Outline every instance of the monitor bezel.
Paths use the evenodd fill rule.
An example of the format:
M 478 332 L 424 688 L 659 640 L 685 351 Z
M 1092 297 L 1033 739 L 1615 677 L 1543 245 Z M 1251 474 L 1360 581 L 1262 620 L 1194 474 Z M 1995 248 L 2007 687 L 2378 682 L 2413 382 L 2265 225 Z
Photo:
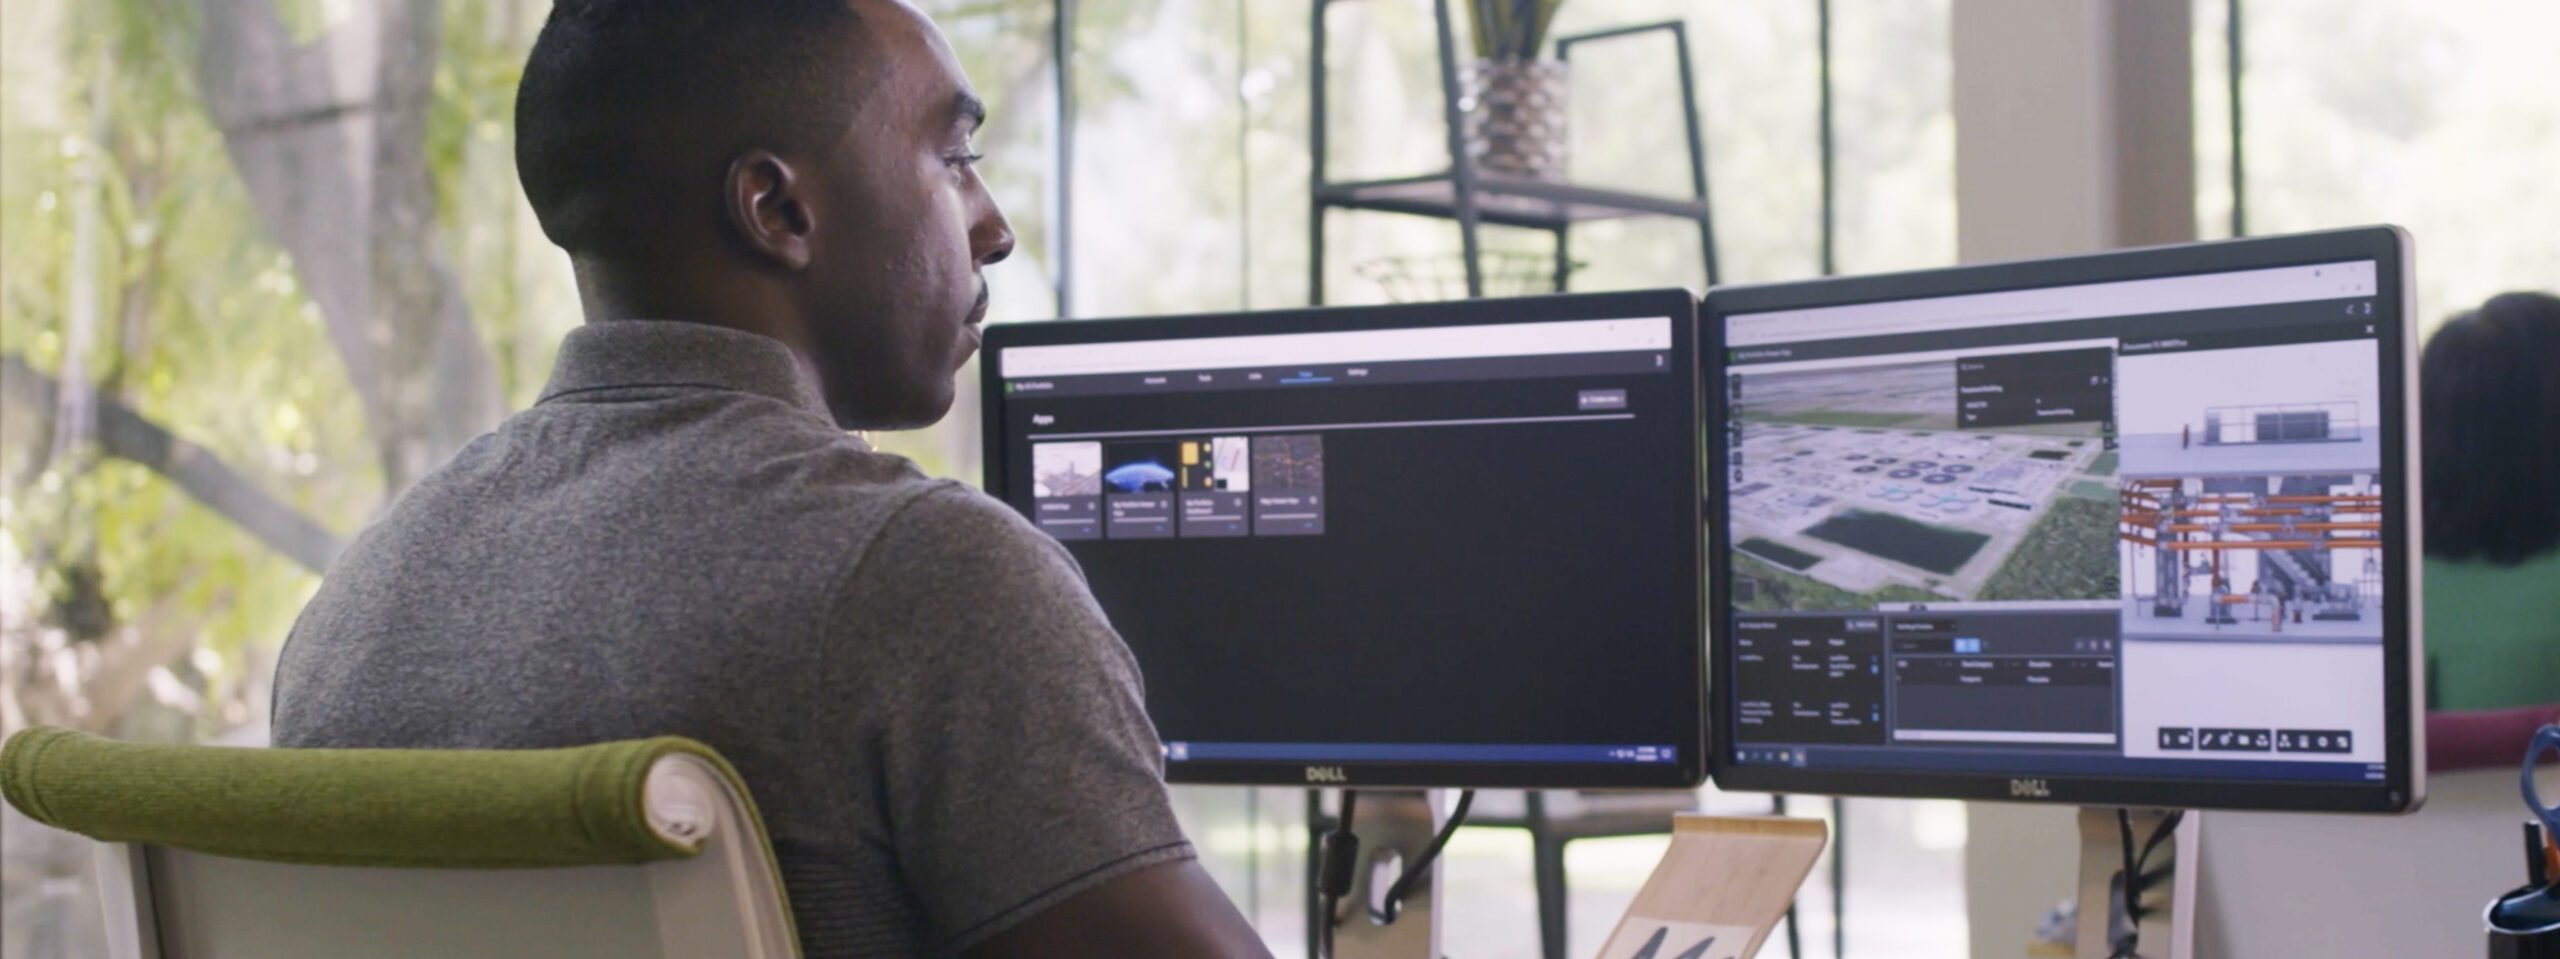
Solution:
M 1691 392 L 1689 414 L 1698 409 L 1697 294 L 1689 289 L 1666 289 L 1370 306 L 1341 306 L 1131 318 L 989 324 L 983 331 L 980 383 L 984 489 L 1011 504 L 1004 493 L 1007 461 L 1001 351 L 1017 347 L 1125 340 L 1383 329 L 1660 316 L 1671 318 L 1673 375 L 1684 377 Z M 1687 607 L 1696 631 L 1684 657 L 1696 691 L 1683 712 L 1691 720 L 1682 735 L 1664 739 L 1677 745 L 1681 759 L 1671 764 L 1570 763 L 1247 762 L 1191 760 L 1164 764 L 1168 783 L 1219 785 L 1288 785 L 1367 788 L 1687 789 L 1703 783 L 1707 775 L 1705 608 L 1700 590 L 1690 590 Z M 1690 530 L 1702 530 L 1698 434 L 1693 419 L 1689 431 Z M 1704 577 L 1704 544 L 1692 535 L 1687 564 L 1691 583 Z
M 2061 803 L 2075 805 L 2393 813 L 2415 810 L 2424 796 L 2424 743 L 2417 730 L 2423 636 L 2417 546 L 2421 543 L 2417 457 L 2420 434 L 2415 386 L 2418 346 L 2407 233 L 2395 226 L 2380 226 L 2306 234 L 2195 243 L 1922 271 L 1713 289 L 1700 310 L 1701 377 L 1718 388 L 1702 388 L 1701 429 L 1707 449 L 1709 570 L 1711 774 L 1720 788 L 1743 791 Z M 2391 315 L 2376 317 L 2381 362 L 2381 402 L 2400 441 L 2384 443 L 2382 474 L 2393 479 L 2384 490 L 2385 777 L 2373 783 L 2204 782 L 2155 778 L 1844 770 L 1735 763 L 1728 677 L 1732 564 L 1727 542 L 1730 523 L 1720 508 L 1729 487 L 1722 382 L 1728 369 L 1724 320 L 1733 315 L 1928 297 L 2028 289 L 2365 259 L 2376 261 L 2376 302 Z

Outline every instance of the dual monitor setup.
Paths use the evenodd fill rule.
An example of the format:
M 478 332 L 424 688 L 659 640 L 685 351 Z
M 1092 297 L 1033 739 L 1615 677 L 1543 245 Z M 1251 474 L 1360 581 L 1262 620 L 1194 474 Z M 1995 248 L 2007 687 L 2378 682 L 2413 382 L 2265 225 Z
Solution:
M 990 327 L 984 378 L 986 488 L 1067 546 L 1140 663 L 1171 782 L 1384 788 L 1680 788 L 1712 778 L 1729 790 L 2057 802 L 2086 806 L 2396 812 L 2420 802 L 2414 359 L 2407 238 L 2398 229 L 2376 228 L 1688 293 L 1676 290 Z

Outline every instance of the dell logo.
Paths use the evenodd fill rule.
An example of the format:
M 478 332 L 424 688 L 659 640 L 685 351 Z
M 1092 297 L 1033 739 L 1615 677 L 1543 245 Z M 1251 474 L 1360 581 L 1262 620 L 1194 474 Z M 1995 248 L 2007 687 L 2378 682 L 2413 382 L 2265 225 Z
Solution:
M 1306 768 L 1306 781 L 1312 783 L 1347 783 L 1346 771 L 1340 766 L 1310 766 Z
M 2011 797 L 2038 798 L 2051 798 L 2051 790 L 2044 779 L 2011 779 L 2009 786 Z

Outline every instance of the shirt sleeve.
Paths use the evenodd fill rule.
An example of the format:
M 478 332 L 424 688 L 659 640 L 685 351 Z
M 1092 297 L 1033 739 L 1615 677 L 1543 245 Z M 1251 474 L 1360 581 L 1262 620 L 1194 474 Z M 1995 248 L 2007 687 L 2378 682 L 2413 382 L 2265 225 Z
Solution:
M 902 877 L 954 951 L 975 945 L 1068 897 L 1144 867 L 1193 857 L 1168 802 L 1157 735 L 1146 714 L 1137 664 L 1092 598 L 1072 557 L 999 501 L 956 484 L 920 496 L 883 530 L 847 581 L 838 610 L 875 667 L 890 673 L 878 752 L 883 781 L 879 797 Z

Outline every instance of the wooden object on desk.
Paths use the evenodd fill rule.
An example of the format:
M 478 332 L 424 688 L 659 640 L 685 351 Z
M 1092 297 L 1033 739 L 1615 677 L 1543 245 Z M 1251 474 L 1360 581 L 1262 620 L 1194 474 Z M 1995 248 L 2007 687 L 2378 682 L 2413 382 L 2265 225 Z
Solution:
M 1780 920 L 1829 840 L 1825 822 L 1806 818 L 1682 815 L 1674 818 L 1671 846 L 1601 950 L 1600 959 L 1730 959 L 1752 956 Z

